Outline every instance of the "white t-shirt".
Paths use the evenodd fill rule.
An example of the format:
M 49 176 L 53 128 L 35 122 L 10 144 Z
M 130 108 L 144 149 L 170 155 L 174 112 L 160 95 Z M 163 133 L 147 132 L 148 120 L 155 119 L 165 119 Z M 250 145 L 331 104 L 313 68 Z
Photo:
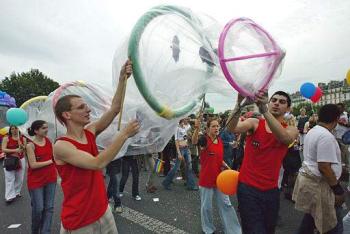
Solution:
M 311 171 L 314 175 L 318 176 L 322 176 L 318 168 L 318 162 L 327 162 L 331 163 L 331 167 L 334 172 L 337 179 L 339 179 L 341 175 L 342 170 L 341 159 L 341 153 L 337 142 L 333 134 L 322 126 L 317 125 L 309 131 L 306 136 L 304 142 L 304 152 L 303 150 L 304 158 L 304 163 Z
M 186 140 L 187 140 L 187 129 L 185 125 L 184 127 L 178 126 L 175 134 L 175 140 L 181 141 Z

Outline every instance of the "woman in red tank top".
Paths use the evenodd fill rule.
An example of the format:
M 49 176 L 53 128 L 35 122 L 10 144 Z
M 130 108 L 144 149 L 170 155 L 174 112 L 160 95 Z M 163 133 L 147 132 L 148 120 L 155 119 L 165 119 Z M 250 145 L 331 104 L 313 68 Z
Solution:
M 55 189 L 56 187 L 57 175 L 55 167 L 53 163 L 53 149 L 52 144 L 48 138 L 47 139 L 48 126 L 46 122 L 42 120 L 35 120 L 28 130 L 28 134 L 33 137 L 32 141 L 28 143 L 26 147 L 28 160 L 28 168 L 27 183 L 32 205 L 32 233 L 51 233 L 51 225 L 54 208 Z
M 199 177 L 199 181 L 201 202 L 201 219 L 202 229 L 204 233 L 214 233 L 215 229 L 212 217 L 212 201 L 215 194 L 217 204 L 222 222 L 224 227 L 224 232 L 232 234 L 241 234 L 241 228 L 235 211 L 230 201 L 229 196 L 222 193 L 216 188 L 216 179 L 222 170 L 223 162 L 223 143 L 219 136 L 219 124 L 218 119 L 214 118 L 207 121 L 207 133 L 199 138 L 198 135 L 200 123 L 197 120 L 195 126 L 195 131 L 192 138 L 192 143 L 200 145 L 200 162 L 201 168 Z
M 24 148 L 26 144 L 26 139 L 19 134 L 19 129 L 15 126 L 10 126 L 8 136 L 3 137 L 2 146 L 2 151 L 7 155 L 15 156 L 19 158 L 19 166 L 17 170 L 7 171 L 4 167 L 5 181 L 5 197 L 6 203 L 10 204 L 12 202 L 17 198 L 21 196 L 20 194 L 23 182 L 25 170 Z

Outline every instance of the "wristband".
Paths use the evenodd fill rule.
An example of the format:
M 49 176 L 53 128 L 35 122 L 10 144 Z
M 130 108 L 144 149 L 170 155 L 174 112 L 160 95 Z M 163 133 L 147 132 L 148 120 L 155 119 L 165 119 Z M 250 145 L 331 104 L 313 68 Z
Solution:
M 332 186 L 330 186 L 332 190 L 335 195 L 342 195 L 346 192 L 344 190 L 339 183 L 339 181 L 336 185 Z

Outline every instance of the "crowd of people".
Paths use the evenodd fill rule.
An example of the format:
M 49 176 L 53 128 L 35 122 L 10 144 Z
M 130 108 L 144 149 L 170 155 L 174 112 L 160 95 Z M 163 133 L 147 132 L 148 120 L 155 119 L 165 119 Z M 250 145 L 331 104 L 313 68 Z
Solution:
M 291 100 L 288 94 L 282 91 L 275 92 L 270 98 L 264 90 L 256 94 L 254 104 L 258 107 L 258 112 L 243 113 L 245 106 L 254 103 L 239 94 L 230 116 L 219 116 L 201 113 L 181 119 L 174 135 L 163 151 L 145 155 L 126 156 L 116 160 L 115 157 L 127 139 L 137 133 L 140 126 L 136 120 L 130 122 L 114 139 L 108 148 L 99 151 L 96 144 L 96 137 L 108 127 L 120 111 L 122 98 L 122 88 L 132 70 L 132 63 L 128 60 L 121 70 L 118 86 L 110 108 L 97 122 L 90 122 L 90 108 L 80 96 L 68 95 L 61 97 L 57 102 L 54 110 L 56 117 L 66 128 L 66 134 L 58 138 L 54 144 L 47 138 L 48 124 L 41 120 L 34 121 L 28 131 L 31 138 L 24 137 L 15 126 L 10 126 L 9 134 L 2 140 L 2 150 L 6 155 L 6 162 L 12 161 L 16 168 L 10 168 L 10 163 L 4 168 L 5 176 L 5 202 L 10 204 L 20 197 L 26 167 L 27 169 L 27 182 L 32 208 L 32 233 L 50 233 L 53 214 L 57 176 L 61 177 L 61 184 L 64 196 L 61 215 L 61 233 L 118 233 L 113 214 L 123 212 L 122 199 L 130 170 L 132 174 L 132 196 L 137 202 L 142 199 L 139 192 L 139 172 L 141 164 L 149 170 L 146 186 L 146 192 L 154 193 L 161 187 L 170 191 L 172 182 L 180 172 L 188 191 L 199 191 L 200 201 L 201 226 L 203 233 L 214 233 L 216 229 L 213 222 L 213 207 L 212 200 L 215 199 L 225 233 L 264 234 L 274 234 L 279 216 L 280 194 L 282 190 L 285 198 L 295 203 L 295 208 L 305 213 L 301 223 L 295 232 L 300 234 L 321 233 L 350 233 L 350 211 L 344 218 L 341 213 L 345 198 L 346 190 L 341 182 L 349 168 L 349 148 L 342 140 L 342 136 L 350 128 L 349 119 L 343 104 L 327 104 L 321 107 L 318 113 L 307 117 L 305 108 L 300 110 L 300 116 L 294 117 L 291 113 Z M 231 202 L 229 196 L 221 192 L 216 185 L 216 177 L 225 169 L 239 170 L 239 181 L 237 191 L 238 208 L 237 213 Z M 155 160 L 160 160 L 164 165 L 162 173 L 163 181 L 158 186 L 155 182 Z M 104 168 L 109 181 L 106 189 L 105 182 Z

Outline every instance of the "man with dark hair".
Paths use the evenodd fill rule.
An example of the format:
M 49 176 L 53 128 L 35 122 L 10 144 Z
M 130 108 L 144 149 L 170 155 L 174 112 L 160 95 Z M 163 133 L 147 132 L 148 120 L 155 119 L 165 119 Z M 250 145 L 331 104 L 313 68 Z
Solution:
M 237 194 L 243 234 L 255 234 L 259 233 L 270 234 L 274 233 L 278 217 L 279 205 L 279 201 L 278 178 L 283 159 L 287 152 L 289 145 L 294 142 L 298 135 L 298 131 L 296 127 L 288 126 L 284 123 L 284 114 L 290 111 L 291 100 L 288 94 L 282 91 L 275 92 L 268 100 L 267 92 L 261 91 L 255 95 L 255 102 L 264 118 L 259 119 L 253 118 L 249 118 L 239 122 L 241 111 L 243 105 L 249 104 L 249 101 L 241 105 L 244 97 L 239 94 L 236 106 L 233 111 L 228 121 L 228 129 L 233 132 L 238 133 L 247 133 L 245 151 L 242 166 L 240 172 L 238 189 Z
M 342 172 L 340 149 L 334 136 L 331 132 L 336 126 L 340 115 L 338 107 L 334 104 L 325 104 L 319 111 L 319 119 L 318 124 L 307 133 L 304 143 L 304 161 L 298 175 L 293 194 L 293 199 L 295 202 L 295 208 L 305 213 L 304 217 L 297 233 L 302 234 L 314 233 L 315 227 L 321 233 L 343 233 L 341 210 L 341 206 L 344 201 L 344 191 L 338 181 Z
M 121 109 L 122 89 L 127 79 L 132 73 L 131 61 L 127 61 L 121 70 L 120 74 L 118 87 L 109 109 L 95 122 L 90 122 L 90 114 L 91 110 L 82 98 L 76 95 L 71 95 L 60 98 L 55 106 L 55 115 L 65 126 L 67 130 L 66 134 L 62 137 L 58 138 L 54 146 L 54 157 L 57 170 L 62 180 L 61 184 L 64 196 L 61 215 L 62 224 L 60 234 L 73 233 L 78 234 L 83 233 L 118 233 L 113 215 L 108 207 L 108 202 L 104 180 L 101 170 L 106 167 L 109 162 L 112 161 L 127 139 L 137 133 L 139 126 L 138 122 L 135 120 L 131 122 L 123 129 L 119 133 L 109 146 L 105 150 L 98 152 L 96 141 L 96 137 L 110 125 Z

